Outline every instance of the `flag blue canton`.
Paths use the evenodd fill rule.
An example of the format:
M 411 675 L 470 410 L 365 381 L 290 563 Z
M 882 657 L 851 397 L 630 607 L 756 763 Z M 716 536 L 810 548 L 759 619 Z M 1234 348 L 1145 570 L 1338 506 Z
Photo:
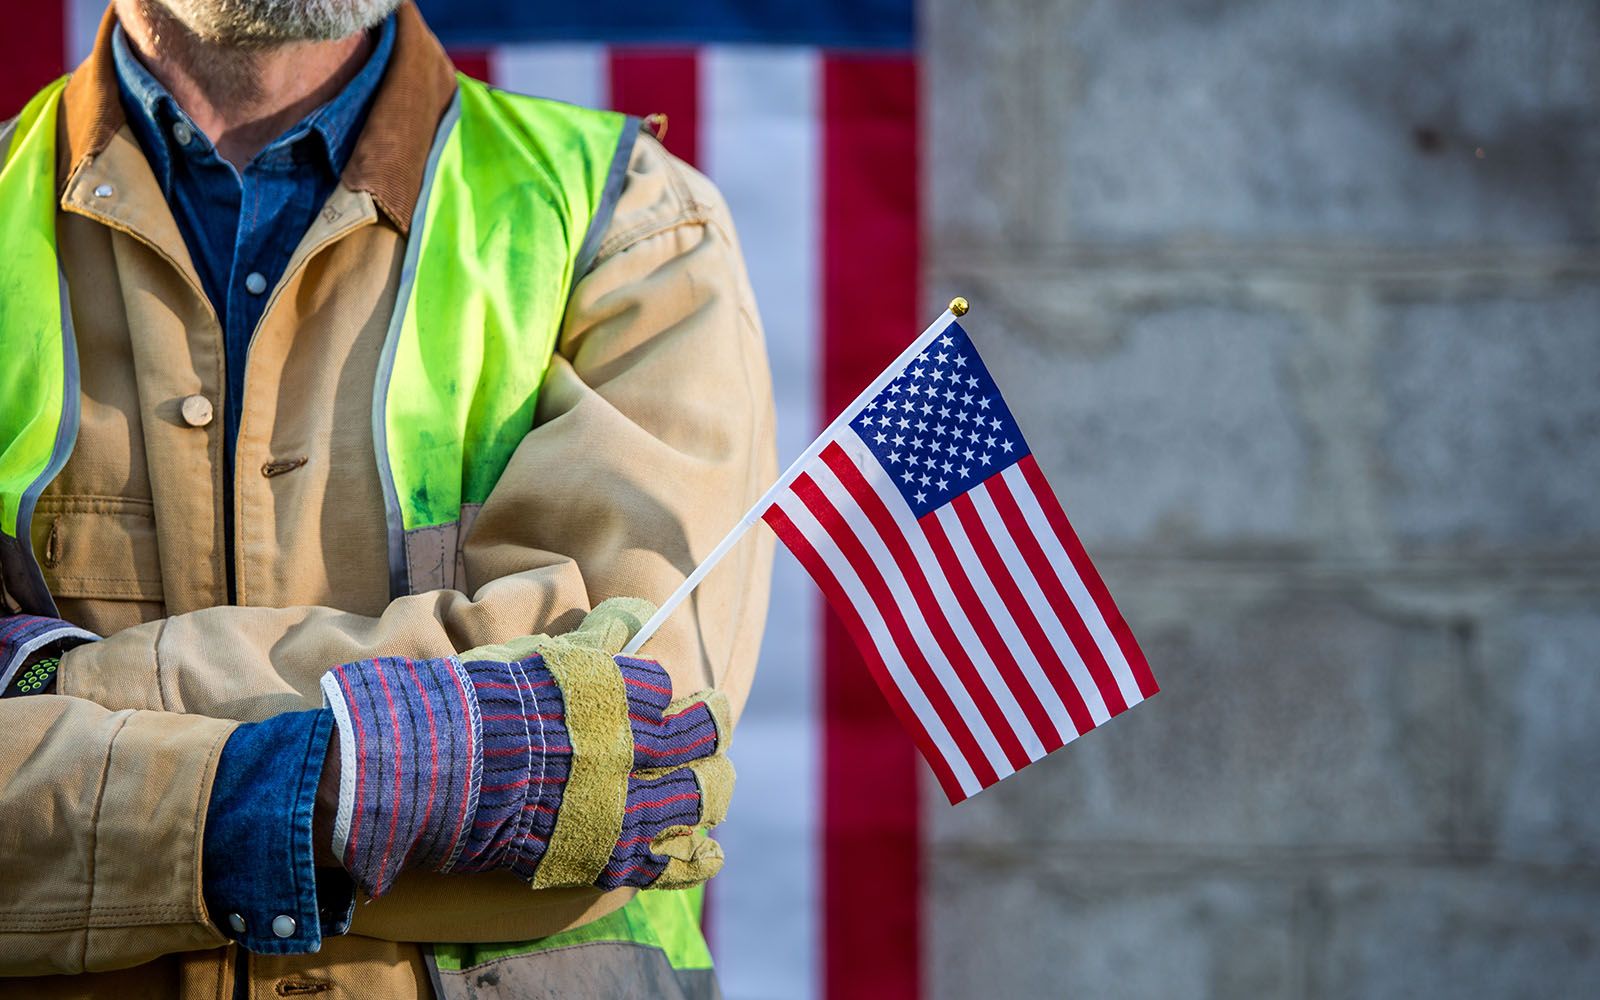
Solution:
M 910 0 L 811 0 L 807 3 L 755 2 L 751 0 L 680 0 L 671 4 L 652 0 L 593 0 L 578 4 L 530 3 L 520 0 L 421 0 L 420 6 L 430 26 L 447 45 L 483 45 L 559 41 L 588 41 L 608 43 L 685 44 L 732 43 L 907 50 L 913 47 L 915 34 L 915 4 Z
M 851 421 L 851 426 L 890 477 L 917 519 L 1018 462 L 1029 450 L 1017 424 L 991 376 L 965 331 L 953 322 Z

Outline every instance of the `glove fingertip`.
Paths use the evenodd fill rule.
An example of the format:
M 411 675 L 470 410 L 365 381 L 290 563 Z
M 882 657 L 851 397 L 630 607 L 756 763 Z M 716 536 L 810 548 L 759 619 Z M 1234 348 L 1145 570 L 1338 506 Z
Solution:
M 726 820 L 733 789 L 736 780 L 735 769 L 730 759 L 720 753 L 686 764 L 685 768 L 693 773 L 697 783 L 701 799 L 701 825 L 712 828 Z
M 721 871 L 725 862 L 725 856 L 720 844 L 698 828 L 678 826 L 663 831 L 652 844 L 652 852 L 668 857 L 668 863 L 650 887 L 657 889 L 677 889 L 690 888 L 708 881 Z

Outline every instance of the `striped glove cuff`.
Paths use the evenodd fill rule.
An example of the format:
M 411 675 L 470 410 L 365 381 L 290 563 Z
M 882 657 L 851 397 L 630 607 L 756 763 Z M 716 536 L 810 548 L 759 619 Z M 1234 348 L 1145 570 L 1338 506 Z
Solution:
M 35 653 L 44 650 L 59 652 L 83 643 L 100 639 L 95 633 L 72 625 L 60 619 L 22 614 L 0 616 L 0 692 L 7 692 L 26 661 Z
M 570 771 L 573 751 L 565 719 L 564 698 L 556 682 L 537 655 L 513 662 L 475 661 L 464 664 L 481 710 L 483 765 L 475 820 L 466 832 L 460 860 L 453 870 L 467 872 L 504 868 L 530 881 L 550 841 Z
M 481 711 L 470 677 L 456 658 L 420 660 L 384 656 L 335 667 L 320 681 L 325 700 L 334 713 L 341 747 L 339 805 L 333 837 L 333 851 L 361 890 L 374 899 L 384 894 L 402 870 L 418 867 L 447 872 L 456 862 L 477 809 L 484 762 Z

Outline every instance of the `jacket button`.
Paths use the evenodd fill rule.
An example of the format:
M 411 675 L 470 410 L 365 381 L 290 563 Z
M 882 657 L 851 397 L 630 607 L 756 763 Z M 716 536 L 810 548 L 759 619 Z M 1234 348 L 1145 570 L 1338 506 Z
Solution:
M 181 415 L 187 425 L 198 428 L 206 426 L 212 421 L 214 414 L 213 405 L 205 396 L 197 394 L 185 398 L 181 404 Z
M 280 915 L 274 918 L 271 927 L 274 934 L 280 938 L 288 938 L 294 935 L 297 926 L 295 921 L 290 915 Z
M 247 927 L 246 923 L 241 914 L 237 913 L 230 913 L 227 918 L 228 925 L 234 932 L 241 935 L 245 933 Z

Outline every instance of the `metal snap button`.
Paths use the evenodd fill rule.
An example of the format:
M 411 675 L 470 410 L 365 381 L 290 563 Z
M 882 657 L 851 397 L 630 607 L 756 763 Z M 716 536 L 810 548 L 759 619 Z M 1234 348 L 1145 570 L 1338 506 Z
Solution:
M 214 409 L 212 403 L 205 396 L 197 394 L 188 397 L 183 400 L 180 407 L 182 418 L 189 426 L 197 428 L 207 426 L 214 418 Z
M 247 928 L 246 923 L 241 914 L 237 913 L 230 913 L 227 918 L 227 922 L 230 928 L 236 933 L 241 935 L 245 933 Z
M 297 927 L 295 920 L 288 915 L 280 915 L 275 917 L 271 925 L 273 933 L 280 938 L 288 938 L 294 935 Z

